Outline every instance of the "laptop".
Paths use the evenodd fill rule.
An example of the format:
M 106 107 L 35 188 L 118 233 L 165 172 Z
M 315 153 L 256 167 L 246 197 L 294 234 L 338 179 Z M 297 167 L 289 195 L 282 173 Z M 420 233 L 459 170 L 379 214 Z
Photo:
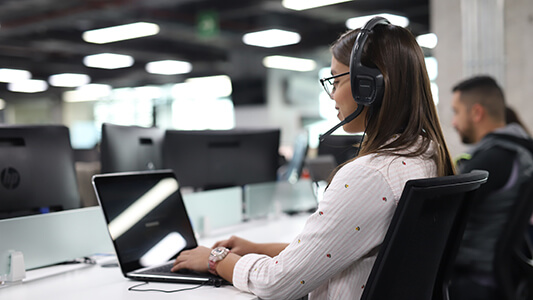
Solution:
M 218 276 L 207 273 L 200 273 L 188 270 L 183 270 L 175 274 L 170 270 L 177 255 L 182 251 L 197 247 L 197 242 L 183 200 L 178 182 L 172 170 L 151 171 L 99 174 L 93 176 L 92 183 L 98 200 L 104 214 L 109 234 L 112 240 L 121 270 L 124 276 L 133 280 L 215 285 L 230 284 Z

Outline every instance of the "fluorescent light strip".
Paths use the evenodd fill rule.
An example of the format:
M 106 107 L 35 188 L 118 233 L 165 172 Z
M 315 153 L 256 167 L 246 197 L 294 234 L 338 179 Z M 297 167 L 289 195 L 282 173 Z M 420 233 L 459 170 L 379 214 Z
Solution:
M 268 56 L 263 59 L 263 65 L 268 68 L 272 68 L 289 70 L 302 72 L 311 71 L 316 68 L 316 63 L 314 60 L 298 58 L 283 56 Z
M 26 80 L 30 79 L 32 75 L 29 71 L 16 69 L 0 68 L 0 82 L 13 82 L 21 80 Z
M 51 75 L 48 80 L 50 85 L 58 87 L 77 87 L 82 86 L 88 84 L 91 80 L 89 76 L 85 74 L 66 73 Z
M 146 64 L 146 70 L 148 73 L 164 75 L 170 75 L 183 74 L 191 72 L 192 68 L 191 63 L 183 61 L 173 60 L 162 60 L 158 61 L 150 62 Z
M 403 16 L 395 15 L 393 14 L 383 13 L 381 14 L 370 15 L 364 16 L 351 18 L 346 21 L 346 26 L 350 29 L 354 29 L 363 27 L 368 21 L 374 17 L 378 16 L 386 18 L 391 24 L 403 27 L 407 27 L 409 24 L 409 19 Z
M 416 40 L 421 47 L 425 47 L 426 48 L 431 49 L 435 48 L 438 42 L 438 39 L 436 34 L 432 33 L 430 33 L 426 34 L 420 35 L 416 37 Z
M 42 80 L 28 79 L 30 80 L 24 80 L 20 81 L 12 82 L 8 84 L 8 90 L 9 90 L 13 92 L 32 93 L 42 92 L 47 90 L 48 89 L 48 85 L 46 81 Z
M 127 55 L 108 53 L 103 53 L 99 54 L 91 55 L 84 57 L 83 64 L 88 67 L 107 69 L 115 69 L 129 67 L 133 65 L 134 61 L 133 57 Z
M 270 48 L 295 44 L 300 43 L 301 37 L 298 33 L 294 32 L 277 29 L 270 29 L 267 30 L 249 33 L 245 34 L 242 39 L 245 44 L 255 46 Z
M 139 38 L 159 34 L 159 27 L 157 24 L 144 22 L 138 22 L 136 23 L 128 24 L 104 28 L 92 30 L 87 31 L 83 33 L 82 37 L 84 41 L 91 43 L 102 44 L 125 40 Z
M 318 7 L 330 5 L 349 1 L 351 0 L 283 0 L 282 5 L 286 8 L 294 10 L 304 10 Z

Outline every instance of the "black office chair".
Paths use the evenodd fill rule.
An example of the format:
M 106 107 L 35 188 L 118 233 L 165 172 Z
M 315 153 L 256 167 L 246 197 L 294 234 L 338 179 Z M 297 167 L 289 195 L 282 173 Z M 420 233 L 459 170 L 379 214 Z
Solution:
M 488 172 L 475 170 L 470 173 L 450 176 L 412 180 L 407 182 L 388 230 L 364 289 L 361 300 L 448 300 L 448 282 L 452 271 L 452 267 L 465 226 L 469 207 L 476 191 L 488 179 Z
M 533 177 L 521 185 L 519 197 L 511 210 L 509 214 L 509 219 L 496 245 L 494 260 L 494 273 L 498 288 L 504 300 L 518 300 L 533 299 L 533 250 L 528 231 L 529 223 L 530 218 L 533 212 Z

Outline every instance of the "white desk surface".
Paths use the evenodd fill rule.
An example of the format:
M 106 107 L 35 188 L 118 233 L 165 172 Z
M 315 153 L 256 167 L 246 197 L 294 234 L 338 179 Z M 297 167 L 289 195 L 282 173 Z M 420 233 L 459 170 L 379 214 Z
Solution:
M 130 280 L 123 277 L 118 267 L 102 267 L 98 265 L 88 265 L 79 264 L 75 265 L 61 266 L 28 271 L 24 282 L 17 285 L 0 288 L 0 300 L 23 300 L 38 299 L 69 300 L 74 299 L 78 300 L 91 299 L 105 300 L 110 299 L 118 300 L 125 299 L 185 299 L 189 300 L 200 299 L 258 299 L 253 295 L 241 292 L 232 286 L 225 286 L 218 288 L 211 286 L 203 286 L 194 290 L 172 293 L 128 291 L 128 288 L 140 282 Z M 257 242 L 289 242 L 301 231 L 309 214 L 290 216 L 286 216 L 265 220 L 255 220 L 222 229 L 213 230 L 206 236 L 199 239 L 199 244 L 210 247 L 217 241 L 235 235 Z M 150 289 L 173 290 L 196 286 L 185 284 L 157 283 L 150 283 L 138 289 Z M 49 273 L 43 277 L 42 273 Z M 66 271 L 61 269 L 71 269 Z M 56 272 L 60 273 L 52 275 Z

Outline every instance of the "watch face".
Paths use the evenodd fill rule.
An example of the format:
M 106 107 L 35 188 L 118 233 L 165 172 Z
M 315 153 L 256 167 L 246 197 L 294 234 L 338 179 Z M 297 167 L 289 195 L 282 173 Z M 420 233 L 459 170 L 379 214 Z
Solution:
M 216 247 L 218 248 L 213 249 L 213 253 L 214 255 L 218 255 L 223 254 L 225 249 L 220 247 Z
M 223 247 L 217 247 L 211 251 L 210 258 L 211 260 L 218 261 L 224 258 L 227 254 L 229 252 L 228 249 L 227 249 Z

